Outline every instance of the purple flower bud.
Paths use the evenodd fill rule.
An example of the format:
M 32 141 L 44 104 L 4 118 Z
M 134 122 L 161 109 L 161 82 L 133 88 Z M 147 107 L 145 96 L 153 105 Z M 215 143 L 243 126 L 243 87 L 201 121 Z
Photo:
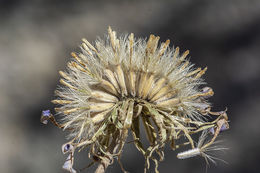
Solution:
M 207 103 L 191 103 L 189 104 L 195 107 L 200 109 L 201 110 L 205 110 L 209 108 L 211 106 Z
M 227 130 L 229 128 L 227 124 L 223 124 L 220 129 L 220 132 Z
M 68 152 L 72 152 L 73 151 L 73 147 L 70 143 L 66 143 L 68 144 L 64 144 L 62 147 L 62 150 L 63 154 L 67 153 Z
M 204 87 L 203 89 L 202 87 L 202 92 L 205 93 L 206 93 L 212 90 L 210 87 Z
M 43 110 L 42 113 L 41 117 L 41 121 L 43 124 L 47 124 L 48 122 L 49 117 L 50 119 L 51 114 L 50 110 Z
M 211 127 L 209 130 L 212 135 L 214 135 L 215 132 L 214 127 Z
M 50 114 L 50 110 L 43 110 L 42 113 L 43 116 L 49 117 L 51 113 Z
M 206 93 L 208 94 L 202 97 L 204 98 L 208 98 L 214 95 L 214 93 L 212 89 L 213 88 L 208 87 L 204 87 L 203 89 L 202 87 L 202 93 Z
M 228 129 L 229 129 L 229 128 L 228 124 L 223 124 L 220 129 L 220 132 L 224 131 Z M 211 127 L 209 130 L 209 131 L 213 136 L 215 133 L 215 131 L 214 127 Z
M 70 144 L 66 144 L 64 148 L 65 151 L 68 151 L 70 148 Z

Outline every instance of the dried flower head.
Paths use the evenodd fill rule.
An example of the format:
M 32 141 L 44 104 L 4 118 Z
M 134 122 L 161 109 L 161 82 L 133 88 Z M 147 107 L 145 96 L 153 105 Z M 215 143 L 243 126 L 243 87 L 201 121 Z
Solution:
M 72 168 L 74 150 L 79 150 L 89 147 L 89 157 L 99 164 L 96 173 L 104 172 L 107 166 L 111 165 L 114 157 L 120 162 L 120 158 L 130 130 L 134 139 L 134 144 L 145 158 L 145 172 L 149 168 L 151 159 L 155 164 L 155 172 L 157 172 L 158 162 L 153 153 L 157 153 L 161 162 L 164 158 L 163 148 L 168 140 L 173 150 L 183 145 L 189 145 L 195 150 L 193 134 L 210 129 L 212 136 L 211 140 L 202 146 L 203 151 L 214 142 L 220 131 L 228 128 L 226 111 L 218 112 L 212 112 L 210 103 L 206 99 L 213 95 L 213 90 L 208 87 L 200 88 L 204 83 L 201 77 L 207 69 L 196 68 L 187 60 L 188 50 L 181 55 L 178 48 L 169 48 L 170 41 L 168 40 L 158 46 L 159 36 L 150 35 L 148 41 L 134 38 L 134 33 L 117 38 L 116 33 L 108 27 L 108 37 L 104 40 L 98 39 L 93 47 L 85 38 L 81 46 L 82 53 L 72 53 L 73 60 L 69 62 L 66 72 L 60 71 L 62 85 L 56 90 L 57 99 L 51 102 L 60 106 L 55 109 L 57 113 L 62 116 L 61 124 L 57 123 L 52 115 L 47 116 L 56 126 L 69 131 L 70 141 L 63 146 L 63 150 L 70 153 L 64 168 L 72 172 L 76 171 Z M 145 128 L 145 133 L 150 144 L 149 148 L 144 148 L 140 138 L 140 122 Z M 188 141 L 183 144 L 178 144 L 178 140 L 182 137 Z M 211 115 L 216 116 L 212 122 L 206 118 Z M 46 111 L 44 112 L 44 119 L 46 124 Z M 186 154 L 185 158 L 194 156 Z M 202 155 L 201 151 L 196 155 Z

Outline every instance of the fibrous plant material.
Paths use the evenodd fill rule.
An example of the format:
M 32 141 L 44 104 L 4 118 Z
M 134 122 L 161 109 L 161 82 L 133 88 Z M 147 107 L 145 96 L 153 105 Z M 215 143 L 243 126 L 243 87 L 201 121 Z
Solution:
M 55 112 L 63 118 L 57 123 L 50 111 L 43 111 L 41 121 L 46 124 L 48 119 L 61 129 L 68 131 L 70 141 L 63 145 L 62 151 L 69 154 L 63 168 L 72 172 L 76 172 L 73 168 L 74 151 L 89 148 L 89 159 L 99 164 L 95 173 L 103 173 L 116 157 L 124 172 L 120 159 L 129 131 L 133 134 L 134 144 L 145 158 L 144 173 L 150 166 L 150 159 L 155 163 L 155 172 L 158 172 L 158 162 L 164 159 L 164 146 L 168 141 L 173 150 L 185 145 L 190 145 L 191 150 L 178 154 L 178 158 L 182 159 L 199 155 L 211 159 L 205 153 L 214 142 L 220 131 L 228 129 L 228 119 L 226 111 L 216 112 L 211 112 L 211 104 L 206 100 L 214 94 L 212 88 L 200 86 L 205 84 L 201 77 L 207 69 L 196 68 L 187 60 L 188 50 L 181 54 L 178 48 L 169 48 L 170 41 L 159 44 L 159 36 L 150 35 L 147 41 L 143 39 L 136 39 L 133 34 L 117 37 L 116 32 L 108 27 L 108 37 L 104 40 L 98 39 L 93 46 L 84 38 L 81 47 L 81 53 L 72 53 L 73 60 L 69 62 L 67 70 L 59 72 L 62 77 L 60 81 L 61 85 L 56 92 L 57 98 L 51 102 L 58 105 Z M 145 148 L 140 138 L 140 123 L 142 123 L 150 146 Z M 195 148 L 193 134 L 203 132 L 203 141 Z M 186 140 L 183 144 L 179 142 L 182 137 Z M 204 143 L 206 137 L 211 139 Z

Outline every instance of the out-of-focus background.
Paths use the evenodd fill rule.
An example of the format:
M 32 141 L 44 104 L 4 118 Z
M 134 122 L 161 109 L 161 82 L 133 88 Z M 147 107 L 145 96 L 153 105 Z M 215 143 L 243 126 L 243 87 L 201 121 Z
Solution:
M 120 34 L 133 32 L 138 37 L 147 37 L 152 33 L 161 37 L 161 41 L 171 39 L 171 45 L 180 46 L 181 51 L 190 50 L 191 61 L 198 66 L 208 66 L 208 70 L 205 76 L 207 83 L 215 90 L 215 96 L 209 100 L 215 104 L 213 110 L 217 111 L 224 110 L 227 106 L 230 119 L 230 130 L 222 134 L 223 145 L 229 148 L 227 152 L 218 156 L 229 163 L 228 165 L 218 162 L 217 166 L 212 165 L 207 171 L 211 173 L 257 173 L 260 169 L 259 163 L 260 155 L 260 96 L 260 0 L 247 1 L 243 0 L 201 0 L 143 1 L 131 0 L 105 1 L 37 0 L 32 1 L 12 0 L 0 0 L 0 7 L 0 150 L 0 172 L 7 173 L 25 172 L 30 173 L 43 173 L 64 172 L 61 168 L 66 158 L 61 151 L 61 145 L 66 142 L 65 133 L 50 124 L 44 126 L 39 121 L 42 109 L 53 109 L 53 105 L 49 102 L 54 98 L 53 93 L 58 83 L 58 70 L 63 70 L 70 57 L 70 52 L 77 51 L 83 36 L 92 42 L 99 36 L 103 37 L 109 25 Z M 206 172 L 204 159 L 198 157 L 180 161 L 176 157 L 177 152 L 166 147 L 166 159 L 160 164 L 159 169 L 161 173 L 175 172 L 180 173 L 197 173 Z M 124 151 L 123 162 L 125 169 L 132 173 L 138 173 L 143 172 L 144 161 L 142 155 L 134 148 L 133 144 L 128 144 Z M 88 164 L 87 151 L 76 155 L 75 168 L 82 168 Z M 122 172 L 116 163 L 109 168 L 107 172 Z M 95 168 L 93 167 L 84 172 L 94 172 Z M 154 172 L 152 168 L 149 172 Z

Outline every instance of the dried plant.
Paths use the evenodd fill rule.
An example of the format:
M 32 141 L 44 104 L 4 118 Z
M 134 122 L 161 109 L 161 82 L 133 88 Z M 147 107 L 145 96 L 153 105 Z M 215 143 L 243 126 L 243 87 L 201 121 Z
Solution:
M 186 58 L 189 51 L 179 54 L 179 48 L 169 48 L 170 41 L 168 40 L 158 46 L 159 36 L 150 35 L 148 41 L 134 38 L 134 33 L 117 38 L 116 33 L 108 27 L 108 37 L 104 40 L 98 39 L 93 47 L 85 38 L 81 46 L 82 53 L 72 53 L 73 60 L 68 65 L 66 72 L 60 71 L 62 85 L 56 91 L 57 99 L 52 101 L 55 104 L 60 105 L 54 110 L 62 117 L 61 124 L 56 122 L 53 115 L 48 111 L 43 111 L 42 122 L 46 124 L 49 119 L 58 127 L 68 131 L 70 141 L 62 146 L 63 153 L 70 153 L 63 167 L 71 172 L 77 172 L 72 168 L 74 151 L 89 148 L 89 158 L 99 164 L 95 173 L 105 172 L 106 168 L 113 163 L 114 157 L 118 160 L 124 172 L 120 159 L 129 131 L 132 133 L 134 146 L 142 153 L 145 158 L 144 173 L 150 166 L 150 160 L 155 162 L 155 172 L 158 172 L 158 161 L 165 159 L 163 150 L 166 143 L 170 141 L 170 146 L 174 150 L 184 145 L 191 145 L 191 150 L 178 154 L 178 158 L 182 159 L 199 155 L 206 157 L 204 151 L 213 144 L 220 131 L 228 129 L 228 119 L 226 111 L 216 112 L 211 112 L 211 106 L 207 99 L 214 94 L 212 89 L 208 87 L 200 88 L 204 83 L 201 77 L 207 69 L 195 68 Z M 207 143 L 198 145 L 200 148 L 194 146 L 194 139 L 191 135 L 205 131 L 211 131 L 213 135 Z M 150 144 L 148 148 L 143 147 L 140 137 L 140 122 L 145 128 L 145 133 Z M 178 140 L 182 137 L 187 141 L 183 144 L 178 144 Z M 209 121 L 211 115 L 215 116 L 214 121 Z M 154 153 L 158 153 L 159 159 L 155 158 Z

